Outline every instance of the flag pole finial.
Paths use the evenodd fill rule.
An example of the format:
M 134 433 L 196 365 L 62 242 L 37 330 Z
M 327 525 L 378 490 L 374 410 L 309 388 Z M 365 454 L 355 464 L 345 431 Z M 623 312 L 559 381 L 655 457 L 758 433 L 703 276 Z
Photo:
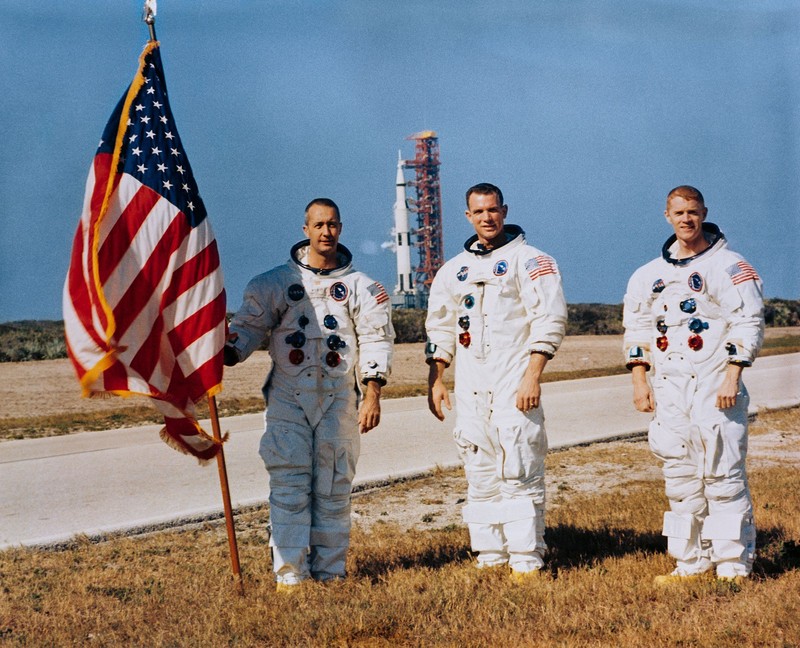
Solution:
M 143 10 L 143 20 L 148 26 L 150 34 L 150 41 L 156 41 L 155 26 L 155 19 L 157 12 L 157 0 L 145 0 Z

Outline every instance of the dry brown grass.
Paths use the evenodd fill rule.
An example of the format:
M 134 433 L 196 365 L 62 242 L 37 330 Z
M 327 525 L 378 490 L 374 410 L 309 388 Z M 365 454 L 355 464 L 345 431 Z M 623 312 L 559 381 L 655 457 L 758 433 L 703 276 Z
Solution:
M 659 528 L 665 503 L 660 475 L 643 441 L 610 443 L 551 453 L 548 459 L 550 505 L 546 538 L 551 548 L 546 572 L 533 581 L 515 586 L 503 570 L 476 570 L 471 563 L 467 533 L 461 524 L 447 521 L 465 487 L 459 471 L 445 471 L 418 481 L 361 494 L 355 498 L 356 523 L 346 581 L 326 586 L 311 583 L 288 596 L 275 594 L 264 531 L 265 510 L 251 511 L 236 517 L 247 596 L 239 598 L 232 589 L 224 528 L 217 524 L 135 538 L 115 538 L 97 545 L 83 541 L 61 551 L 13 550 L 0 553 L 0 644 L 12 646 L 130 645 L 139 646 L 690 646 L 800 646 L 800 490 L 797 477 L 800 464 L 800 409 L 762 414 L 752 429 L 750 467 L 760 546 L 753 579 L 739 586 L 708 580 L 665 589 L 654 586 L 653 577 L 672 569 Z M 414 501 L 427 503 L 432 520 L 401 521 L 393 511 Z

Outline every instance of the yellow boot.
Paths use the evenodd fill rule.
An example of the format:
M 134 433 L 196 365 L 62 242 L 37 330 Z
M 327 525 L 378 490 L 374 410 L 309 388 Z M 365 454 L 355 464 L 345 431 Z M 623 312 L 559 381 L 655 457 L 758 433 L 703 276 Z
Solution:
M 677 585 L 695 582 L 704 577 L 707 572 L 693 573 L 687 573 L 679 569 L 676 569 L 668 575 L 659 575 L 654 578 L 654 584 L 657 586 L 664 586 Z

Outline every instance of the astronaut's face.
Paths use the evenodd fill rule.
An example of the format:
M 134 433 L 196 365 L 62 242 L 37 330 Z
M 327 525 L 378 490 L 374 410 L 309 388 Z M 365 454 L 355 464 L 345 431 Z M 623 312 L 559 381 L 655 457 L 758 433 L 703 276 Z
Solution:
M 687 199 L 675 194 L 669 199 L 665 213 L 665 217 L 672 226 L 678 240 L 682 247 L 692 248 L 698 243 L 705 241 L 702 229 L 702 224 L 707 214 L 707 210 L 703 203 L 693 199 Z
M 508 207 L 499 203 L 498 197 L 494 194 L 486 194 L 472 193 L 469 198 L 468 207 L 465 213 L 467 218 L 474 228 L 480 243 L 489 248 L 496 247 L 494 243 L 503 237 L 503 229 Z
M 312 254 L 324 258 L 335 258 L 342 225 L 337 216 L 334 208 L 323 205 L 313 204 L 308 210 L 306 217 L 306 223 L 303 228 L 305 235 L 309 238 Z

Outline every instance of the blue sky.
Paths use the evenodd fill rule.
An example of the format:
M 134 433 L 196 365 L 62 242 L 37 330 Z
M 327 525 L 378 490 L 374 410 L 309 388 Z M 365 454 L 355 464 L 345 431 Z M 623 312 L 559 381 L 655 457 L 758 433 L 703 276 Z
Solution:
M 432 128 L 440 136 L 445 255 L 454 256 L 471 230 L 463 215 L 465 189 L 480 180 L 497 183 L 505 192 L 510 221 L 522 225 L 530 241 L 559 260 L 568 301 L 620 303 L 631 271 L 658 253 L 670 230 L 662 215 L 666 191 L 680 183 L 696 184 L 705 194 L 710 217 L 763 276 L 767 297 L 800 298 L 800 196 L 800 4 L 786 0 L 741 2 L 720 0 L 531 0 L 489 2 L 417 0 L 269 1 L 161 0 L 156 24 L 174 116 L 219 242 L 231 310 L 237 309 L 247 279 L 286 260 L 290 246 L 301 237 L 302 210 L 310 198 L 325 195 L 339 202 L 344 220 L 343 242 L 355 252 L 356 266 L 393 288 L 395 259 L 379 245 L 390 237 L 397 152 L 413 157 L 412 133 Z M 0 96 L 3 138 L 0 148 L 0 320 L 61 319 L 61 292 L 91 159 L 106 121 L 133 74 L 148 31 L 140 19 L 142 0 L 66 1 L 0 0 L 0 59 L 4 91 Z

